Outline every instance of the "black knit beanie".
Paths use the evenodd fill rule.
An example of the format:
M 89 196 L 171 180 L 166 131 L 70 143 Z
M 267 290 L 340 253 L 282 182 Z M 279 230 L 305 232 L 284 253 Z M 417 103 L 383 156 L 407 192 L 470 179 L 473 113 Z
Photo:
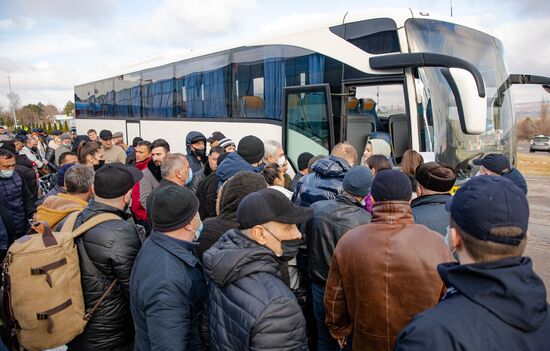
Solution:
M 253 164 L 261 161 L 264 156 L 264 145 L 262 141 L 258 137 L 251 135 L 243 137 L 239 142 L 237 149 L 238 154 L 246 161 L 250 164 Z
M 189 190 L 183 187 L 170 186 L 166 186 L 154 191 L 151 195 L 153 196 L 150 212 L 153 229 L 163 232 L 168 232 L 176 230 L 190 223 L 198 211 L 199 205 L 199 201 L 195 195 Z

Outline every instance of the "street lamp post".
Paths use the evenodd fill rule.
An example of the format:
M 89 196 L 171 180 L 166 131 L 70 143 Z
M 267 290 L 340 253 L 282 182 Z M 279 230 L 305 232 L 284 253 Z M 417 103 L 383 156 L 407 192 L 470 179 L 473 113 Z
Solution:
M 12 109 L 13 116 L 14 122 L 14 129 L 17 129 L 18 125 L 17 127 L 16 113 L 15 108 L 13 101 L 13 95 L 11 85 L 10 76 L 7 76 L 9 85 L 10 97 L 12 101 L 10 101 L 10 102 Z

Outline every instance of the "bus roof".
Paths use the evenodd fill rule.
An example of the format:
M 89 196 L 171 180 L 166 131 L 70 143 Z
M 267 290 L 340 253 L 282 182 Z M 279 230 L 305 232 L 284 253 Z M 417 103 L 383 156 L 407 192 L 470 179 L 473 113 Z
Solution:
M 319 15 L 314 22 L 298 23 L 294 26 L 289 26 L 277 29 L 277 35 L 269 38 L 259 38 L 247 40 L 245 44 L 241 42 L 235 45 L 226 44 L 222 47 L 197 50 L 189 50 L 187 53 L 150 58 L 139 63 L 130 66 L 126 66 L 127 70 L 122 69 L 92 81 L 96 82 L 122 75 L 132 74 L 151 69 L 170 65 L 174 63 L 206 56 L 238 48 L 266 45 L 294 45 L 308 49 L 308 45 L 303 42 L 307 37 L 313 39 L 309 42 L 315 41 L 313 36 L 309 36 L 333 26 L 378 18 L 390 18 L 394 20 L 398 28 L 403 27 L 406 21 L 411 18 L 426 18 L 448 22 L 468 27 L 495 37 L 489 30 L 465 22 L 456 17 L 452 17 L 409 8 L 375 8 L 349 11 L 345 13 L 327 14 Z M 88 81 L 75 86 L 92 83 Z

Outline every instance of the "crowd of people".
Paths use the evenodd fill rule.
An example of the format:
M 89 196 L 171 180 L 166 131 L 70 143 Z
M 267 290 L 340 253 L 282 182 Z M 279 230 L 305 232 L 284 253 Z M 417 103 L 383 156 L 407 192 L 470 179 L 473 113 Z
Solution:
M 149 141 L 136 137 L 127 145 L 121 132 L 89 130 L 86 135 L 55 132 L 50 136 L 39 128 L 29 134 L 19 133 L 12 138 L 0 138 L 0 255 L 3 260 L 13 242 L 29 233 L 34 223 L 44 223 L 58 231 L 65 229 L 70 215 L 75 214 L 73 230 L 100 214 L 108 213 L 118 217 L 92 227 L 79 237 L 77 246 L 85 307 L 94 311 L 83 332 L 67 343 L 68 350 L 462 350 L 550 350 L 550 317 L 544 284 L 533 271 L 531 260 L 523 255 L 527 239 L 529 212 L 526 182 L 503 154 L 489 154 L 473 162 L 481 171 L 452 194 L 457 178 L 454 169 L 438 162 L 425 162 L 419 152 L 407 150 L 398 167 L 385 140 L 371 139 L 362 151 L 345 142 L 335 145 L 328 156 L 303 152 L 297 159 L 295 176 L 289 176 L 290 163 L 280 142 L 249 135 L 236 142 L 217 131 L 208 137 L 196 130 L 186 134 L 186 150 L 173 150 L 165 139 Z M 49 174 L 53 183 L 47 190 L 40 184 L 40 178 Z

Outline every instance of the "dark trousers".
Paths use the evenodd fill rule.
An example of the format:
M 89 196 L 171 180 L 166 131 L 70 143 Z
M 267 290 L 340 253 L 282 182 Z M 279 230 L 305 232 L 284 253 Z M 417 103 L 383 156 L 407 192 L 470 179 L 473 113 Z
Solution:
M 312 282 L 311 285 L 313 305 L 313 311 L 315 316 L 317 328 L 317 351 L 337 351 L 341 350 L 336 339 L 334 339 L 330 333 L 329 329 L 325 323 L 325 309 L 323 300 L 324 296 L 324 286 Z M 347 345 L 342 350 L 348 351 L 351 350 L 351 341 L 348 337 Z

